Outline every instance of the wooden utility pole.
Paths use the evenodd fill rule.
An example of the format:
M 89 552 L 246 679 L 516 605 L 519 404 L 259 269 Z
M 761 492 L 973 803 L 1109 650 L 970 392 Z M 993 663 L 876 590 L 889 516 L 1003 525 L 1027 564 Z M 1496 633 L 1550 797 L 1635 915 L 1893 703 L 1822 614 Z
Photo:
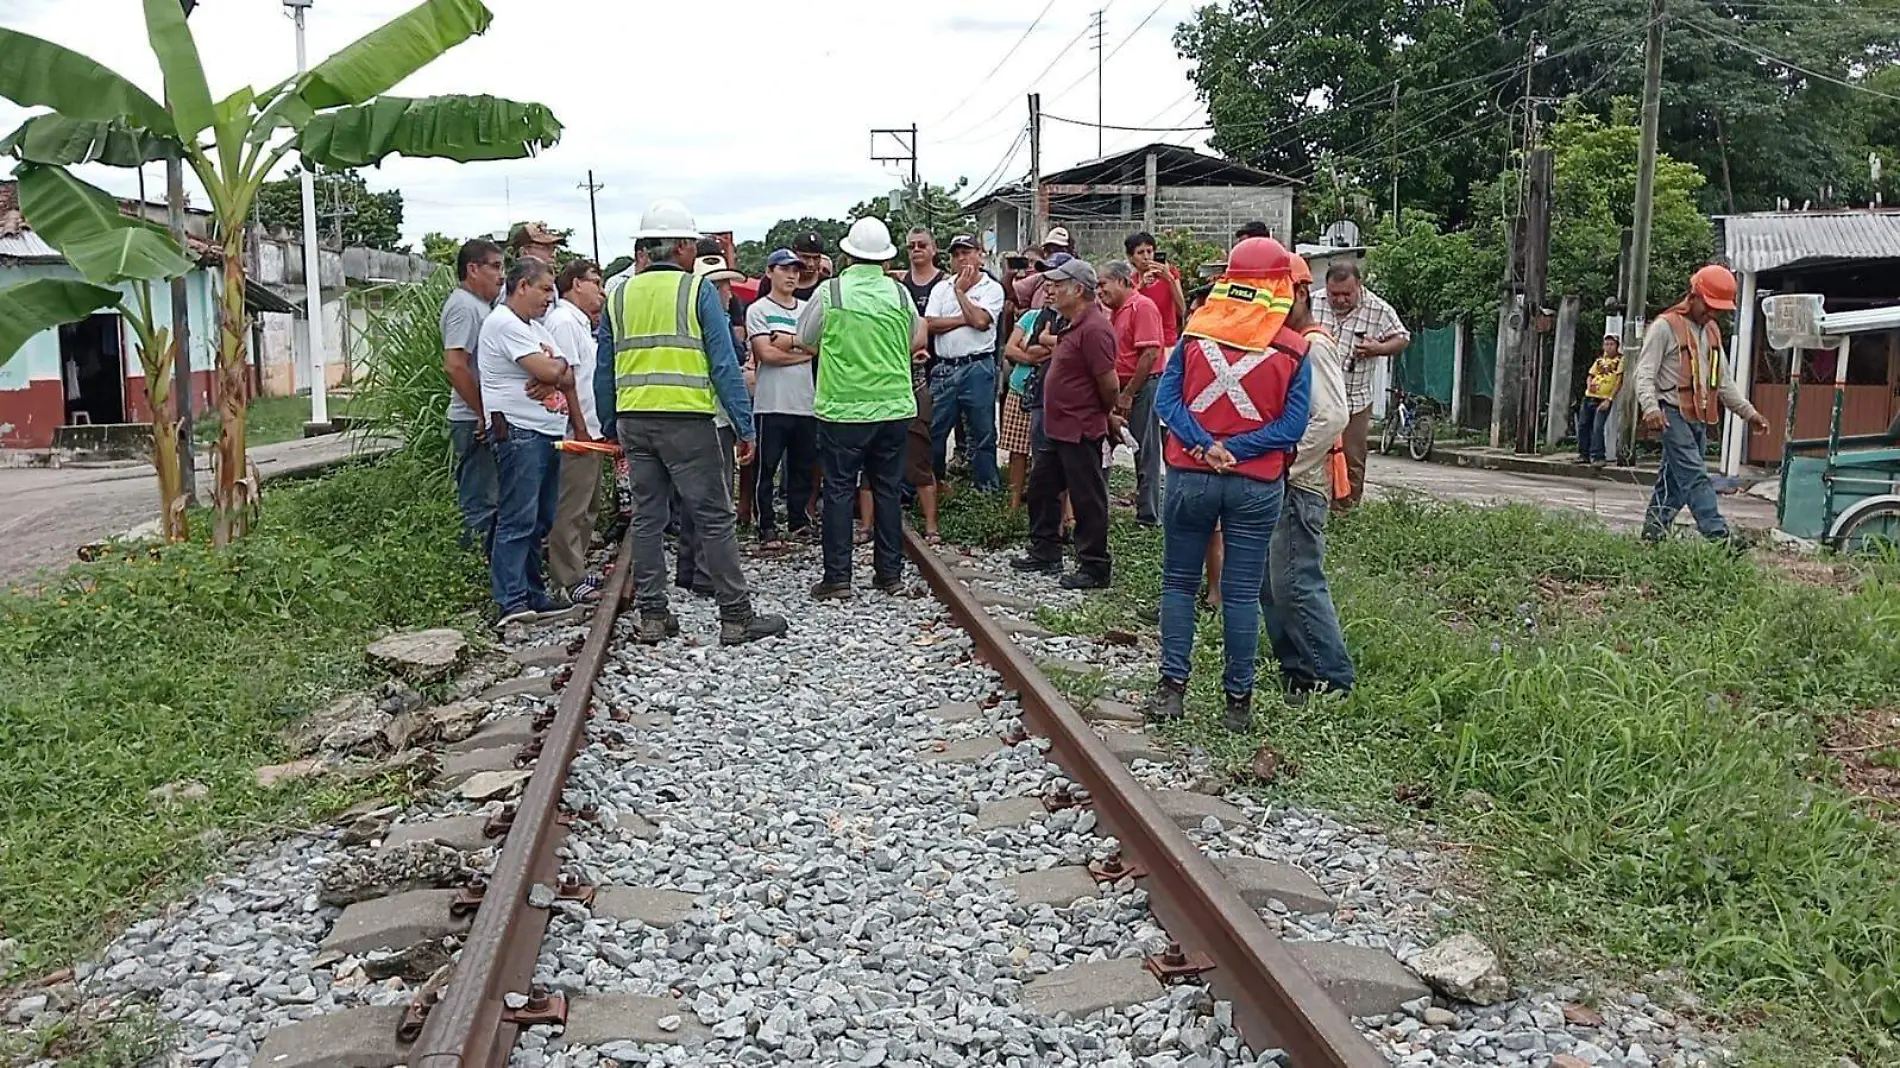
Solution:
M 1046 233 L 1048 221 L 1042 187 L 1040 161 L 1042 117 L 1039 93 L 1030 93 L 1028 97 L 1029 121 L 1029 139 L 1032 199 L 1030 216 L 1032 233 L 1025 247 L 1031 242 L 1040 241 L 1042 235 Z
M 1623 344 L 1627 366 L 1633 368 L 1640 351 L 1647 320 L 1648 279 L 1653 213 L 1653 192 L 1659 124 L 1660 88 L 1667 0 L 1650 0 L 1650 20 L 1647 30 L 1638 171 L 1633 216 L 1633 230 Z M 1633 459 L 1636 427 L 1633 374 L 1625 374 L 1618 440 L 1627 447 L 1618 450 L 1620 458 Z
M 589 199 L 591 237 L 594 262 L 597 267 L 601 264 L 596 201 L 596 193 L 605 187 L 595 182 L 591 168 L 587 172 L 587 181 L 580 186 L 587 191 Z
M 1546 284 L 1549 246 L 1549 220 L 1552 168 L 1551 151 L 1540 146 L 1532 150 L 1527 161 L 1527 190 L 1523 235 L 1524 324 L 1518 335 L 1518 391 L 1516 396 L 1518 416 L 1514 443 L 1516 453 L 1535 453 L 1541 389 L 1541 323 Z

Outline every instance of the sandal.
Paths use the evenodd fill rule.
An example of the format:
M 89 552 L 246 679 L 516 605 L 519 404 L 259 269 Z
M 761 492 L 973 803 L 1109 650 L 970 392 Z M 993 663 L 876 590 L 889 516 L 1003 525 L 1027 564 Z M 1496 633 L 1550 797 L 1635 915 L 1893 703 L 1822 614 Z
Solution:
M 785 552 L 790 548 L 790 544 L 782 539 L 774 537 L 761 542 L 760 551 L 767 554 L 777 554 Z
M 925 534 L 925 540 L 927 544 L 934 546 L 943 545 L 943 539 L 940 532 L 930 531 Z
M 872 531 L 860 528 L 855 531 L 853 541 L 854 545 L 862 546 L 870 543 L 872 539 Z

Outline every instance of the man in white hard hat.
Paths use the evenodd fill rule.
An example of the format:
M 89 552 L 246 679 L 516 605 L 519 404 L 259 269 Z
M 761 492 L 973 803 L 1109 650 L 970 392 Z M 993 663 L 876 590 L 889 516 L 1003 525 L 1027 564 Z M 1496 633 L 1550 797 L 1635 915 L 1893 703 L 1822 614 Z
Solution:
M 902 590 L 901 489 L 910 424 L 917 412 L 910 373 L 914 356 L 927 348 L 925 325 L 906 289 L 886 273 L 897 252 L 884 221 L 866 216 L 853 224 L 840 249 L 854 261 L 842 273 L 821 285 L 798 319 L 796 343 L 816 355 L 817 377 L 814 410 L 819 423 L 819 450 L 823 473 L 822 537 L 824 569 L 812 596 L 821 599 L 851 596 L 853 533 L 852 509 L 861 475 L 868 476 L 873 498 L 874 585 L 881 592 L 896 594 Z
M 751 402 L 732 340 L 729 318 L 715 287 L 693 272 L 698 234 L 691 213 L 677 200 L 659 200 L 648 207 L 635 240 L 650 262 L 610 296 L 605 313 L 614 337 L 619 438 L 630 462 L 633 490 L 633 574 L 640 617 L 636 639 L 654 645 L 679 632 L 678 621 L 668 609 L 663 541 L 675 487 L 697 533 L 696 547 L 715 588 L 722 644 L 733 645 L 784 634 L 788 626 L 782 617 L 756 613 L 740 564 L 735 514 L 713 417 L 722 407 L 733 423 L 739 460 L 749 460 L 756 441 Z

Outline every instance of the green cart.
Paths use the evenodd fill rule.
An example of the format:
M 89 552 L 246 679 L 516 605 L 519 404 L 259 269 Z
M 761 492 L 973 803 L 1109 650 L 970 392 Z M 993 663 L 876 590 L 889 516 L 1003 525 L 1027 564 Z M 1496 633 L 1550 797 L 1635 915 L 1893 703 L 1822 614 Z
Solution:
M 1900 327 L 1900 306 L 1823 314 L 1819 295 L 1789 294 L 1764 299 L 1772 346 L 1793 349 L 1778 502 L 1778 525 L 1782 532 L 1820 543 L 1841 553 L 1861 552 L 1886 546 L 1900 548 L 1900 418 L 1885 433 L 1843 437 L 1840 431 L 1850 343 L 1854 334 L 1887 331 Z M 1832 408 L 1827 438 L 1793 438 L 1803 351 L 1833 349 L 1836 354 Z

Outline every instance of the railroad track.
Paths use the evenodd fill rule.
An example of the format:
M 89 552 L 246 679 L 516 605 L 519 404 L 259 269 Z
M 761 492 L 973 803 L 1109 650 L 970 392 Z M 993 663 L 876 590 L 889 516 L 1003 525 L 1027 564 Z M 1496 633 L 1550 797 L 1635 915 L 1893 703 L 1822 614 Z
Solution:
M 1312 881 L 1266 862 L 1207 857 L 1201 840 L 1246 816 L 1213 796 L 1144 788 L 1093 720 L 1102 709 L 1073 708 L 985 606 L 968 561 L 948 561 L 907 533 L 907 550 L 923 580 L 908 596 L 813 604 L 801 597 L 813 566 L 808 554 L 747 562 L 763 601 L 794 605 L 791 636 L 733 650 L 715 645 L 709 606 L 679 604 L 687 637 L 651 649 L 630 642 L 627 546 L 581 640 L 527 650 L 533 663 L 572 661 L 518 694 L 533 711 L 497 716 L 463 746 L 455 770 L 527 779 L 507 809 L 459 807 L 434 822 L 403 824 L 361 849 L 386 851 L 421 841 L 494 859 L 473 886 L 420 888 L 351 905 L 334 922 L 311 968 L 358 967 L 425 943 L 458 951 L 418 989 L 388 982 L 336 1011 L 313 1012 L 268 1032 L 250 1063 L 271 1068 L 456 1068 L 614 1064 L 1237 1064 L 1273 1051 L 1298 1068 L 1370 1068 L 1387 1063 L 1355 1026 L 1353 1016 L 1379 1021 L 1426 992 L 1397 962 L 1370 949 L 1283 943 L 1266 920 Z M 236 1065 L 245 1051 L 235 1048 L 193 1062 Z

